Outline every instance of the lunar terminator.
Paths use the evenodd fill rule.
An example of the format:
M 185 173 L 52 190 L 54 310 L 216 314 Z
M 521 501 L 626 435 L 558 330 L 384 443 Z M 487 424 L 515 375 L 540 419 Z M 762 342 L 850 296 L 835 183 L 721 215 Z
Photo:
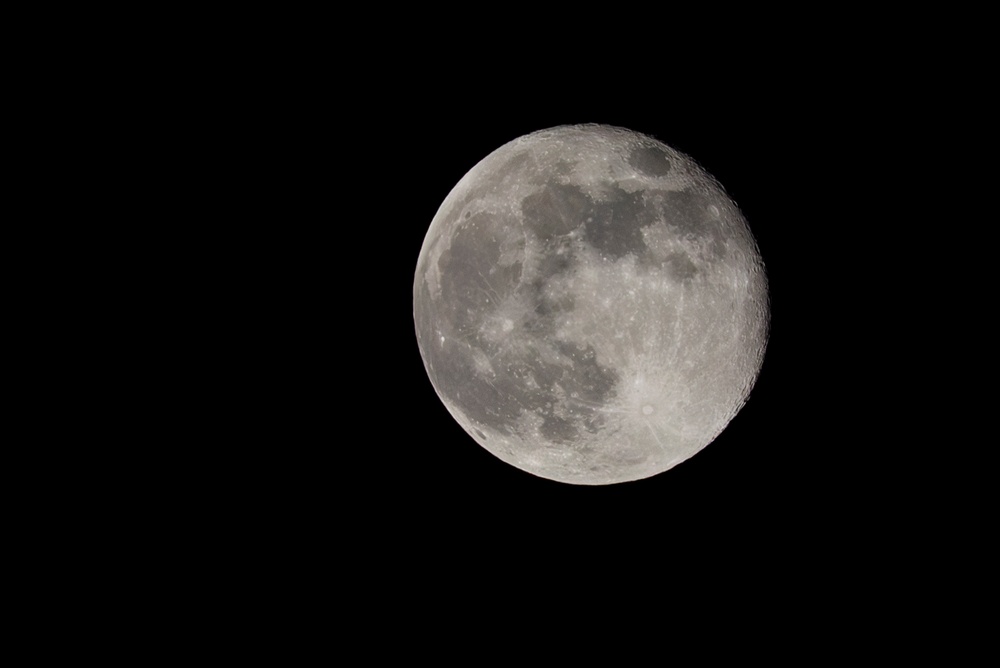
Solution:
M 661 473 L 690 457 L 713 441 L 746 402 L 763 362 L 769 321 L 767 283 L 759 251 L 741 212 L 716 181 L 687 156 L 646 135 L 607 125 L 561 126 L 523 136 L 497 149 L 470 170 L 447 196 L 430 225 L 419 256 L 413 284 L 415 333 L 429 379 L 447 410 L 477 443 L 505 462 L 537 476 L 568 483 L 597 485 L 636 480 Z

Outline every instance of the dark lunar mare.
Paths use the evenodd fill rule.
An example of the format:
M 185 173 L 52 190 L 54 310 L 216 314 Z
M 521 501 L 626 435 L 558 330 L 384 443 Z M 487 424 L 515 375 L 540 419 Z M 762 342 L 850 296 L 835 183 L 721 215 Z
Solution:
M 725 253 L 725 235 L 720 221 L 709 213 L 709 206 L 713 203 L 707 196 L 690 190 L 669 191 L 659 190 L 649 190 L 646 194 L 648 204 L 657 210 L 670 228 L 680 236 L 695 241 L 708 240 L 713 259 L 720 259 Z
M 666 152 L 660 148 L 656 147 L 640 147 L 631 151 L 627 159 L 628 163 L 640 171 L 649 176 L 660 177 L 667 175 L 670 171 L 672 167 L 672 163 Z
M 440 256 L 441 299 L 431 299 L 426 279 L 421 284 L 417 303 L 425 306 L 416 313 L 417 331 L 434 386 L 473 421 L 510 436 L 525 411 L 537 413 L 543 438 L 555 443 L 576 442 L 581 427 L 594 433 L 604 423 L 597 409 L 614 397 L 619 374 L 598 363 L 592 346 L 554 339 L 556 318 L 575 309 L 571 297 L 555 298 L 545 295 L 545 281 L 576 269 L 576 259 L 559 238 L 579 225 L 579 206 L 594 205 L 576 189 L 555 189 L 527 205 L 545 208 L 544 218 L 534 218 L 532 228 L 547 245 L 537 268 L 538 280 L 521 282 L 522 264 L 500 266 L 501 242 L 488 232 L 505 222 L 482 212 L 465 220 L 453 235 L 450 247 Z M 489 337 L 482 326 L 497 314 L 497 308 L 512 294 L 527 300 L 532 309 L 507 337 Z M 477 355 L 486 355 L 493 372 L 476 364 Z M 509 345 L 514 337 L 523 345 Z M 564 253 L 554 252 L 562 244 Z
M 548 183 L 538 192 L 524 199 L 521 207 L 525 226 L 543 242 L 549 242 L 576 229 L 583 225 L 585 239 L 598 250 L 607 256 L 617 259 L 630 253 L 639 254 L 647 249 L 640 230 L 654 221 L 652 213 L 644 204 L 641 192 L 631 193 L 610 184 L 600 198 L 596 200 L 587 194 L 579 186 L 554 183 Z
M 424 282 L 425 295 L 416 302 L 440 312 L 418 314 L 417 325 L 435 387 L 472 420 L 510 436 L 526 410 L 540 416 L 542 436 L 553 443 L 572 443 L 578 438 L 581 426 L 594 433 L 604 424 L 598 408 L 615 397 L 619 373 L 598 363 L 591 346 L 553 339 L 558 318 L 575 310 L 572 296 L 549 297 L 544 288 L 550 279 L 573 272 L 579 261 L 568 241 L 571 232 L 582 229 L 584 240 L 609 259 L 619 259 L 630 254 L 683 282 L 698 273 L 697 265 L 683 252 L 653 261 L 641 230 L 664 219 L 674 233 L 692 240 L 709 239 L 716 256 L 725 252 L 720 224 L 708 213 L 708 200 L 695 192 L 658 190 L 629 192 L 609 183 L 597 199 L 573 184 L 548 183 L 522 201 L 521 208 L 524 229 L 542 246 L 533 280 L 522 281 L 522 263 L 501 264 L 501 242 L 495 230 L 520 223 L 497 214 L 466 212 L 437 264 L 441 274 L 441 298 L 433 301 Z M 510 346 L 508 337 L 486 337 L 483 325 L 496 314 L 504 299 L 516 294 L 528 300 L 532 310 L 508 335 L 525 341 L 527 346 Z M 488 358 L 493 372 L 486 371 L 476 364 L 477 351 Z

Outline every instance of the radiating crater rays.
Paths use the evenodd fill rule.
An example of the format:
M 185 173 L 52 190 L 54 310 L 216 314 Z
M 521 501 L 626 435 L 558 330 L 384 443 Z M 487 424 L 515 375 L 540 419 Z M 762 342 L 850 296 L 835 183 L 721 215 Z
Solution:
M 427 371 L 442 400 L 479 442 L 503 459 L 542 477 L 583 484 L 604 484 L 647 477 L 681 462 L 709 442 L 745 400 L 761 363 L 768 315 L 764 275 L 743 269 L 759 261 L 752 239 L 735 207 L 692 160 L 645 136 L 607 126 L 561 127 L 522 138 L 490 155 L 464 178 L 432 223 L 414 282 L 414 320 Z

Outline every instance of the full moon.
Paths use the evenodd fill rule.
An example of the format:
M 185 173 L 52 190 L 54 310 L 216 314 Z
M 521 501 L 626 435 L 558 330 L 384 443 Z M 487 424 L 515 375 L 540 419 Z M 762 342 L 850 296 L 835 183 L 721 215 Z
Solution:
M 515 139 L 494 151 L 471 169 L 448 194 L 430 224 L 417 263 L 413 288 L 416 337 L 428 377 L 447 410 L 476 442 L 504 462 L 542 478 L 584 485 L 612 484 L 654 476 L 693 456 L 716 438 L 747 401 L 763 361 L 770 317 L 767 284 L 759 251 L 743 215 L 719 184 L 689 157 L 646 135 L 611 126 L 583 125 L 547 129 Z

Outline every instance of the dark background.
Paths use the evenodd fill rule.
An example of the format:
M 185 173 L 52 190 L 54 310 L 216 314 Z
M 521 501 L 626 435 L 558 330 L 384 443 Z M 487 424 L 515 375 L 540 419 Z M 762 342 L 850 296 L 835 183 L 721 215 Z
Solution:
M 251 398 L 233 419 L 247 429 L 249 446 L 229 460 L 243 518 L 298 545 L 330 540 L 399 584 L 446 576 L 452 559 L 493 567 L 554 569 L 605 562 L 632 574 L 666 559 L 677 569 L 699 560 L 694 552 L 731 555 L 757 566 L 813 555 L 850 554 L 924 518 L 908 493 L 914 439 L 901 428 L 907 396 L 921 388 L 900 381 L 907 355 L 893 322 L 907 310 L 898 262 L 909 253 L 897 240 L 908 219 L 900 210 L 906 170 L 920 156 L 897 150 L 906 144 L 895 90 L 879 77 L 855 78 L 836 67 L 808 74 L 759 66 L 653 85 L 648 70 L 632 78 L 626 68 L 596 87 L 590 73 L 512 77 L 504 68 L 473 80 L 401 59 L 388 69 L 353 79 L 349 66 L 321 86 L 310 76 L 275 80 L 280 106 L 263 139 L 244 143 L 250 168 L 263 170 L 242 191 L 256 225 L 238 231 L 249 247 L 239 257 L 253 283 L 234 278 L 233 294 L 248 299 L 253 344 L 236 362 Z M 539 478 L 502 463 L 467 436 L 438 399 L 423 368 L 412 321 L 412 280 L 424 235 L 440 204 L 463 175 L 497 147 L 531 131 L 571 123 L 605 123 L 647 133 L 691 156 L 719 180 L 741 208 L 760 247 L 769 280 L 772 320 L 764 367 L 747 404 L 718 438 L 693 458 L 656 477 L 612 486 L 572 486 Z
M 565 615 L 533 611 L 551 600 L 601 604 L 598 616 L 553 639 L 595 640 L 608 618 L 649 618 L 663 634 L 676 592 L 692 587 L 704 610 L 761 622 L 768 640 L 789 627 L 767 609 L 835 633 L 809 649 L 840 647 L 868 611 L 870 635 L 882 636 L 888 614 L 877 604 L 920 602 L 931 586 L 951 592 L 971 553 L 959 539 L 987 534 L 988 522 L 961 526 L 995 486 L 968 484 L 971 449 L 989 449 L 990 410 L 969 410 L 967 385 L 937 381 L 937 371 L 963 365 L 989 385 L 961 303 L 971 265 L 990 266 L 975 227 L 989 224 L 989 189 L 975 187 L 957 148 L 988 157 L 980 134 L 961 135 L 971 110 L 989 108 L 964 91 L 988 91 L 987 78 L 956 76 L 984 57 L 959 50 L 945 62 L 937 15 L 917 30 L 895 12 L 880 26 L 866 14 L 836 10 L 845 26 L 798 15 L 690 22 L 629 15 L 619 28 L 605 26 L 606 7 L 577 30 L 562 17 L 551 30 L 528 16 L 501 37 L 487 35 L 491 15 L 464 30 L 428 19 L 382 9 L 378 19 L 298 17 L 282 26 L 268 12 L 249 30 L 230 11 L 194 49 L 180 33 L 153 47 L 159 66 L 112 48 L 110 61 L 135 61 L 135 75 L 111 77 L 108 96 L 86 76 L 56 111 L 78 121 L 72 132 L 93 143 L 72 157 L 99 182 L 94 207 L 70 197 L 69 227 L 91 240 L 106 203 L 119 207 L 127 224 L 95 241 L 127 267 L 79 254 L 107 274 L 116 317 L 112 328 L 89 305 L 104 292 L 83 284 L 85 315 L 57 332 L 61 340 L 91 327 L 129 372 L 108 375 L 101 349 L 82 344 L 78 355 L 94 364 L 69 390 L 102 405 L 86 423 L 53 408 L 43 422 L 68 424 L 72 492 L 57 501 L 59 515 L 78 516 L 80 537 L 53 554 L 61 564 L 87 552 L 113 573 L 125 574 L 134 597 L 159 604 L 145 587 L 155 581 L 211 634 L 234 611 L 259 620 L 304 618 L 336 647 L 358 627 L 379 633 L 366 649 L 414 649 L 399 637 L 412 628 L 436 649 L 460 646 L 439 608 L 494 632 L 491 649 L 516 636 L 541 636 Z M 690 155 L 718 179 L 740 206 L 760 246 L 770 283 L 772 329 L 762 372 L 747 404 L 718 439 L 688 461 L 651 479 L 604 487 L 570 486 L 538 478 L 501 463 L 462 432 L 436 396 L 420 360 L 412 322 L 412 277 L 426 228 L 453 185 L 485 155 L 522 134 L 566 123 L 607 123 L 647 133 Z M 127 179 L 106 178 L 91 157 L 109 159 Z M 935 630 L 955 607 L 927 606 Z M 113 383 L 126 401 L 108 400 L 96 387 Z M 495 610 L 505 619 L 491 626 L 472 612 Z M 815 621 L 814 612 L 843 610 L 845 619 Z M 959 341 L 942 345 L 937 330 L 958 332 Z M 107 152 L 109 135 L 116 135 L 126 150 Z M 957 433 L 962 425 L 984 429 L 973 439 Z M 937 195 L 945 215 L 923 211 Z M 902 646 L 921 646 L 909 626 Z M 629 594 L 644 606 L 613 604 Z M 745 37 L 729 42 L 723 23 Z M 62 535 L 42 521 L 38 532 Z
M 899 648 L 938 634 L 937 622 L 959 607 L 927 605 L 928 591 L 979 592 L 954 585 L 967 566 L 965 536 L 987 536 L 989 523 L 962 522 L 996 486 L 968 484 L 969 451 L 988 448 L 989 412 L 945 405 L 975 392 L 936 379 L 937 371 L 962 365 L 982 376 L 982 354 L 962 363 L 968 265 L 990 266 L 976 226 L 989 225 L 989 190 L 973 187 L 958 148 L 988 155 L 985 134 L 961 135 L 970 110 L 989 108 L 962 93 L 989 90 L 980 76 L 956 76 L 986 57 L 958 52 L 945 62 L 936 13 L 919 30 L 889 15 L 883 25 L 867 12 L 825 7 L 818 14 L 664 20 L 616 7 L 578 13 L 588 29 L 577 29 L 562 15 L 552 28 L 514 15 L 518 24 L 499 37 L 484 28 L 508 9 L 488 7 L 486 19 L 455 25 L 380 7 L 378 19 L 366 23 L 336 9 L 333 21 L 298 18 L 284 31 L 262 15 L 266 28 L 241 31 L 231 13 L 208 38 L 214 58 L 195 53 L 184 72 L 171 64 L 188 47 L 172 37 L 162 56 L 175 84 L 142 73 L 149 97 L 135 99 L 131 82 L 114 82 L 128 103 L 99 111 L 112 126 L 131 119 L 122 170 L 132 172 L 137 191 L 134 228 L 147 232 L 146 206 L 156 215 L 148 244 L 129 244 L 129 259 L 144 266 L 155 250 L 164 265 L 153 267 L 162 292 L 137 284 L 136 303 L 153 305 L 149 324 L 135 322 L 125 303 L 123 344 L 148 329 L 157 338 L 128 359 L 135 375 L 164 388 L 162 397 L 122 386 L 144 410 L 107 406 L 142 426 L 128 433 L 125 457 L 108 458 L 110 477 L 128 480 L 128 494 L 79 476 L 88 487 L 100 488 L 110 512 L 128 509 L 127 525 L 112 527 L 127 545 L 109 564 L 130 563 L 137 549 L 164 565 L 142 574 L 171 590 L 194 589 L 184 610 L 203 609 L 214 630 L 218 608 L 201 605 L 206 593 L 263 620 L 307 618 L 305 627 L 352 636 L 355 628 L 379 634 L 366 648 L 412 651 L 407 629 L 438 650 L 461 646 L 447 613 L 491 632 L 490 650 L 527 635 L 588 647 L 620 616 L 631 640 L 639 617 L 666 634 L 681 598 L 692 593 L 702 605 L 686 616 L 705 626 L 708 614 L 755 622 L 761 639 L 830 628 L 810 651 L 842 647 L 865 630 L 870 637 L 903 609 L 932 622 L 934 634 L 906 627 Z M 570 486 L 530 475 L 502 463 L 467 437 L 435 395 L 415 342 L 411 284 L 420 248 L 435 211 L 464 173 L 506 141 L 556 124 L 605 123 L 647 133 L 690 155 L 719 180 L 740 206 L 760 247 L 771 288 L 771 333 L 762 372 L 744 410 L 698 455 L 659 476 L 607 487 Z M 566 634 L 547 631 L 572 617 L 551 602 L 579 602 L 587 621 Z M 85 430 L 68 445 L 90 459 Z M 983 437 L 963 438 L 960 426 L 985 424 Z M 959 332 L 960 342 L 942 345 L 939 329 Z M 133 272 L 110 275 L 115 283 L 133 283 Z M 722 635 L 708 649 L 737 646 Z M 161 163 L 162 175 L 132 166 Z M 943 216 L 924 210 L 937 197 Z
M 137 507 L 135 525 L 151 535 L 150 551 L 169 560 L 165 583 L 182 582 L 187 571 L 248 610 L 286 615 L 284 600 L 322 625 L 331 614 L 377 630 L 435 626 L 434 638 L 455 645 L 433 612 L 447 595 L 453 615 L 486 608 L 507 616 L 491 630 L 536 633 L 558 618 L 522 623 L 540 602 L 641 598 L 657 624 L 683 589 L 719 613 L 743 597 L 747 617 L 784 631 L 763 609 L 775 601 L 804 628 L 835 599 L 884 622 L 873 600 L 916 601 L 930 580 L 951 588 L 951 577 L 930 554 L 960 545 L 958 515 L 979 502 L 954 490 L 967 488 L 963 454 L 980 442 L 955 438 L 953 425 L 978 421 L 942 408 L 941 396 L 961 393 L 961 386 L 936 383 L 933 374 L 956 357 L 927 335 L 935 322 L 956 323 L 962 314 L 954 299 L 964 268 L 941 266 L 959 244 L 971 256 L 978 239 L 951 233 L 983 219 L 982 192 L 948 181 L 954 120 L 941 125 L 935 111 L 959 100 L 926 86 L 933 56 L 922 63 L 890 45 L 883 58 L 870 58 L 838 35 L 810 50 L 779 42 L 768 58 L 756 33 L 712 63 L 703 44 L 688 51 L 652 38 L 653 54 L 634 53 L 636 39 L 652 34 L 633 24 L 620 48 L 571 40 L 567 53 L 539 53 L 548 37 L 525 32 L 523 45 L 441 35 L 442 58 L 427 56 L 436 37 L 414 30 L 412 42 L 342 40 L 326 34 L 226 52 L 213 69 L 196 62 L 184 95 L 153 100 L 165 119 L 142 129 L 162 142 L 169 177 L 145 203 L 168 212 L 150 248 L 166 248 L 166 266 L 155 269 L 170 303 L 149 327 L 163 338 L 138 358 L 156 357 L 168 396 L 160 403 L 132 391 L 157 417 L 140 421 L 165 442 L 147 456 L 143 439 L 135 439 L 134 495 L 109 494 L 109 507 Z M 611 486 L 572 486 L 538 478 L 500 462 L 465 434 L 440 402 L 425 373 L 413 329 L 412 283 L 422 240 L 439 206 L 461 177 L 494 149 L 528 132 L 571 123 L 604 123 L 647 133 L 691 156 L 720 181 L 742 210 L 760 247 L 770 284 L 771 332 L 762 371 L 747 404 L 718 438 L 691 459 L 654 478 Z M 933 192 L 979 205 L 978 218 L 930 217 L 922 210 Z M 641 608 L 601 604 L 602 618 L 619 616 Z M 929 431 L 943 417 L 948 426 L 945 439 Z M 155 513 L 131 501 L 153 496 Z M 589 640 L 591 625 L 573 631 Z M 135 374 L 151 376 L 137 360 Z
M 378 296 L 365 291 L 366 315 L 377 325 L 362 337 L 378 350 L 365 354 L 385 361 L 377 378 L 366 379 L 362 413 L 375 423 L 355 431 L 364 468 L 351 474 L 365 476 L 371 492 L 388 505 L 386 518 L 440 538 L 517 544 L 560 536 L 604 550 L 620 541 L 656 542 L 693 534 L 702 538 L 795 541 L 839 517 L 864 494 L 888 444 L 877 435 L 882 423 L 867 398 L 879 381 L 878 370 L 867 366 L 873 355 L 857 339 L 876 340 L 878 332 L 868 325 L 871 283 L 856 278 L 867 262 L 861 220 L 873 214 L 874 201 L 861 186 L 872 166 L 856 159 L 863 152 L 871 159 L 870 132 L 834 122 L 830 101 L 784 91 L 778 98 L 757 87 L 743 93 L 722 85 L 653 95 L 578 96 L 553 90 L 519 104 L 459 96 L 434 104 L 379 152 L 380 175 L 392 185 L 377 197 L 377 214 L 365 230 L 393 249 L 373 250 Z M 651 479 L 604 487 L 573 486 L 541 479 L 500 462 L 465 434 L 439 401 L 424 371 L 412 327 L 412 277 L 424 234 L 440 203 L 465 172 L 498 146 L 528 132 L 561 124 L 586 122 L 611 124 L 647 133 L 690 155 L 719 180 L 741 208 L 759 244 L 768 275 L 772 310 L 771 334 L 763 369 L 748 403 L 716 441 L 689 461 Z M 343 364 L 365 375 L 366 363 L 347 354 Z M 363 255 L 353 267 L 367 265 Z

